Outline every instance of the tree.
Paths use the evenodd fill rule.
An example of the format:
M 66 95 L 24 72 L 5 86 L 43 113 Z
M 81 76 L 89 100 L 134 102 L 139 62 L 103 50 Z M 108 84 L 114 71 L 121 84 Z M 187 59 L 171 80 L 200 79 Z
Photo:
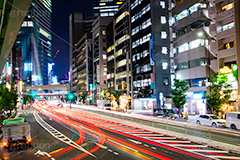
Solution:
M 10 80 L 9 82 L 5 76 L 4 78 L 0 78 L 0 105 L 1 115 L 2 115 L 4 111 L 9 111 L 8 115 L 5 118 L 9 118 L 12 114 L 12 110 L 16 110 L 17 100 L 18 98 L 17 89 L 18 88 L 14 87 L 15 83 L 10 83 Z M 3 116 L 1 120 L 5 119 Z
M 30 102 L 30 103 L 34 102 L 34 98 L 32 96 L 28 95 L 23 95 L 23 104 L 26 104 Z
M 112 93 L 112 94 L 115 98 L 116 104 L 117 102 L 117 107 L 121 106 L 120 105 L 120 96 L 122 95 L 122 91 L 117 91 L 117 90 L 113 92 Z
M 103 90 L 100 94 L 101 98 L 104 100 L 109 100 L 109 95 L 108 97 L 109 91 L 105 90 Z
M 228 102 L 230 97 L 231 97 L 232 90 L 230 90 L 231 85 L 226 83 L 227 79 L 228 80 L 226 75 L 220 75 L 217 73 L 216 73 L 212 76 L 211 75 L 209 81 L 210 83 L 209 87 L 208 85 L 207 99 L 207 103 L 211 109 L 211 113 L 213 113 L 215 111 L 217 113 L 219 113 L 222 105 Z
M 84 105 L 85 103 L 85 101 L 87 96 L 87 92 L 82 92 L 77 96 L 80 98 L 80 103 L 81 101 Z
M 185 93 L 189 90 L 189 86 L 186 81 L 183 80 L 181 81 L 177 79 L 175 79 L 174 86 L 174 87 L 170 89 L 172 90 L 170 90 L 172 95 L 171 97 L 175 107 L 179 109 L 179 115 L 181 114 L 180 111 L 183 107 L 186 102 L 187 99 Z

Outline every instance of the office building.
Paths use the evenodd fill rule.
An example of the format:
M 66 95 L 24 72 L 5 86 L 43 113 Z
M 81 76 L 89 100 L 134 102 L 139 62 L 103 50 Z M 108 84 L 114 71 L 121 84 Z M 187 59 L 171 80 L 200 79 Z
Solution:
M 114 49 L 115 47 L 114 54 L 114 73 L 115 77 L 114 82 L 115 90 L 119 90 L 126 94 L 130 95 L 131 91 L 131 70 L 130 72 L 131 67 L 130 46 L 130 24 L 129 5 L 129 1 L 126 1 L 125 3 L 121 5 L 118 12 L 115 14 L 114 23 Z
M 92 35 L 93 43 L 92 41 L 93 49 L 93 72 L 94 92 L 94 103 L 96 103 L 96 100 L 99 99 L 99 95 L 101 91 L 106 90 L 107 90 L 107 39 L 106 35 L 107 31 L 107 27 L 111 22 L 113 19 L 113 17 L 99 17 L 93 22 L 92 27 Z
M 118 9 L 120 6 L 125 0 L 94 0 L 92 1 L 92 5 L 93 15 L 96 17 L 100 16 L 103 17 L 110 16 L 114 16 L 114 15 L 118 10 Z
M 114 50 L 115 52 L 114 38 L 113 21 L 111 21 L 108 25 L 106 29 L 107 29 L 107 33 L 106 31 L 107 37 L 106 35 L 107 41 L 107 72 L 107 90 L 112 92 L 115 91 L 115 60 Z
M 132 97 L 133 99 L 132 103 L 135 110 L 137 107 L 147 109 L 151 109 L 154 107 L 163 107 L 165 98 L 170 98 L 170 55 L 169 50 L 170 46 L 169 35 L 169 27 L 168 22 L 169 16 L 168 5 L 168 1 L 162 0 L 132 0 L 130 8 L 131 8 L 131 37 L 132 71 L 132 82 L 133 86 L 132 89 L 133 93 Z M 165 101 L 165 106 L 168 105 Z
M 71 77 L 70 75 L 71 81 L 71 91 L 78 93 L 85 92 L 89 92 L 93 85 L 93 80 L 92 47 L 92 32 L 91 34 L 92 27 L 92 23 L 93 23 L 95 19 L 93 18 L 85 18 L 85 15 L 81 13 L 72 13 L 70 16 L 70 45 L 71 43 L 70 50 L 70 63 Z
M 52 7 L 51 0 L 42 0 L 44 1 L 33 0 L 30 8 L 27 14 L 25 19 L 22 24 L 22 27 L 16 39 L 15 46 L 22 49 L 23 63 L 23 77 L 24 85 L 48 85 L 48 65 L 52 60 L 52 51 L 51 20 Z
M 210 47 L 212 43 L 215 43 L 215 38 L 210 33 L 209 27 L 212 22 L 209 16 L 208 11 L 211 5 L 208 1 L 177 0 L 176 2 L 171 1 L 172 17 L 170 17 L 170 21 L 172 25 L 172 31 L 171 35 L 173 39 L 173 49 L 176 72 L 176 79 L 184 80 L 188 82 L 190 88 L 187 93 L 187 104 L 189 113 L 205 114 L 207 109 L 206 106 L 206 101 L 207 83 L 210 75 L 218 71 L 217 66 L 217 52 L 212 52 Z

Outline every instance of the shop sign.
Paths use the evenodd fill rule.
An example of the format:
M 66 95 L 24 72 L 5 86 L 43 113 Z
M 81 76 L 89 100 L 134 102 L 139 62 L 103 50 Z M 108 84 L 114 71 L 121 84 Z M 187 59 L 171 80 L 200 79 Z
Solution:
M 227 74 L 234 73 L 232 72 L 234 71 L 227 66 L 222 67 L 224 68 L 220 68 L 219 72 L 220 70 L 220 74 Z
M 204 99 L 205 95 L 205 93 L 203 92 L 195 92 L 193 95 L 193 99 Z

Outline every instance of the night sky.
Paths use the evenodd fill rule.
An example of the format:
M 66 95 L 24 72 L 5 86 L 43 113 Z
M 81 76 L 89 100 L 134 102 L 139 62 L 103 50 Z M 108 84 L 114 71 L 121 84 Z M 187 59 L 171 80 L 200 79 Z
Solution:
M 85 13 L 87 17 L 88 16 L 92 16 L 91 11 L 92 13 L 92 0 L 52 0 L 52 10 L 53 8 L 52 17 L 52 34 L 53 38 L 52 45 L 53 43 L 52 52 L 54 56 L 56 52 L 59 48 L 60 51 L 54 61 L 55 65 L 54 71 L 59 77 L 59 79 L 65 79 L 65 73 L 67 76 L 69 69 L 69 48 L 68 44 L 69 40 L 69 15 L 73 12 Z

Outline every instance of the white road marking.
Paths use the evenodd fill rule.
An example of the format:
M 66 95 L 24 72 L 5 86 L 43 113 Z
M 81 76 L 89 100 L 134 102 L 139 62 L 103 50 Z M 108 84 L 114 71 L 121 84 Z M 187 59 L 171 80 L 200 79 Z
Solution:
M 167 140 L 159 140 L 162 142 L 166 142 L 167 143 L 171 142 L 178 143 L 191 143 L 191 141 L 181 141 Z
M 46 156 L 50 158 L 51 160 L 55 160 L 55 158 L 52 158 L 52 156 L 46 152 L 43 152 L 39 150 L 34 154 L 37 155 Z
M 179 144 L 173 144 L 175 145 L 170 144 L 170 146 L 174 146 L 185 147 L 196 147 L 205 148 L 209 146 L 206 145 L 193 145 Z
M 36 113 L 34 113 L 34 116 L 37 122 L 47 131 L 54 137 L 59 140 L 73 147 L 90 155 L 95 158 L 96 158 L 96 156 L 89 152 L 85 149 L 77 144 L 73 141 L 57 130 L 55 129 L 47 123 Z M 50 128 L 54 129 L 54 132 L 51 131 Z
M 176 139 L 176 137 L 149 137 L 145 139 L 151 139 L 152 141 L 152 139 L 156 141 L 157 141 L 157 139 L 153 139 L 153 138 L 166 139 Z
M 151 147 L 151 148 L 156 150 L 158 148 L 154 147 Z
M 109 149 L 108 150 L 109 152 L 113 152 L 113 150 Z
M 145 147 L 149 147 L 149 145 L 145 144 L 144 145 Z
M 193 149 L 189 149 L 186 151 L 193 152 L 191 151 L 196 152 L 207 152 L 220 153 L 230 153 L 228 151 L 216 150 L 199 150 Z
M 145 136 L 159 136 L 160 137 L 164 135 L 161 134 L 138 134 L 136 135 Z
M 137 144 L 141 144 L 143 143 L 135 140 L 129 139 L 128 139 L 127 140 Z
M 153 132 L 124 132 L 126 133 L 139 134 L 151 134 Z
M 120 143 L 114 141 L 110 139 L 106 139 L 109 141 L 121 146 L 129 149 L 135 152 L 139 152 L 138 151 L 134 149 Z
M 95 143 L 97 145 L 103 149 L 107 149 L 109 147 Z
M 114 153 L 115 155 L 119 155 L 119 153 L 115 152 Z
M 206 157 L 215 158 L 228 159 L 240 159 L 240 157 L 228 156 L 208 156 Z

